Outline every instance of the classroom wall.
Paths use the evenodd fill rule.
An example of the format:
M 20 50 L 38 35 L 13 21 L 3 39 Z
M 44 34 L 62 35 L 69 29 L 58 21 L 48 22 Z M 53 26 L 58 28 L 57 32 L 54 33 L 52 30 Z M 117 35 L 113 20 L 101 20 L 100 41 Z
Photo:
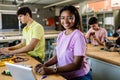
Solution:
M 107 11 L 111 10 L 111 0 L 101 0 L 101 1 L 90 3 L 89 2 L 88 7 L 93 9 L 95 12 L 99 12 L 101 10 L 107 10 Z
M 119 25 L 120 27 L 120 10 L 114 10 L 114 18 L 115 22 L 114 20 L 115 24 L 115 31 L 118 27 Z
M 36 14 L 33 14 L 33 19 L 34 19 L 38 22 L 42 24 L 44 26 L 46 26 L 46 22 L 45 19 L 50 18 L 54 18 L 55 14 L 55 9 L 52 9 L 52 10 L 49 8 L 44 9 L 44 8 L 42 7 L 46 5 L 39 5 L 35 4 L 35 5 L 30 6 L 32 5 L 25 5 L 28 6 L 33 10 L 31 11 L 35 11 L 35 8 L 39 9 L 38 10 Z M 36 16 L 40 15 L 39 16 L 39 17 Z
M 51 10 L 50 8 L 44 9 L 43 10 L 43 6 L 45 6 L 45 5 L 31 4 L 27 4 L 23 6 L 27 6 L 31 8 L 32 12 L 34 12 L 33 15 L 33 19 L 35 20 L 44 26 L 46 26 L 46 24 L 45 19 L 48 18 L 54 18 L 55 14 L 55 10 L 53 9 Z M 17 15 L 16 14 L 15 10 L 16 11 L 17 11 L 17 7 L 12 7 L 14 6 L 10 7 L 7 7 L 3 6 L 5 7 L 0 7 L 0 10 L 4 10 L 7 11 L 6 10 L 14 12 L 13 13 L 13 14 Z M 1 29 L 2 23 L 2 19 L 1 18 L 2 18 L 0 14 L 0 30 Z M 12 13 L 6 12 L 4 12 L 4 14 L 12 14 Z M 3 12 L 0 12 L 1 15 L 2 13 L 3 15 Z M 37 8 L 37 12 L 36 10 Z M 31 5 L 32 5 L 32 6 L 31 7 Z

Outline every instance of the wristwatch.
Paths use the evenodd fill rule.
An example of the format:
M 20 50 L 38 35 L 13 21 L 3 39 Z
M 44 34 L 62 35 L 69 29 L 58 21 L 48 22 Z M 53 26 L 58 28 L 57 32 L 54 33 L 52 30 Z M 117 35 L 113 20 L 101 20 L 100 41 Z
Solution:
M 55 67 L 54 69 L 53 67 L 53 72 L 56 73 L 57 71 L 57 67 Z

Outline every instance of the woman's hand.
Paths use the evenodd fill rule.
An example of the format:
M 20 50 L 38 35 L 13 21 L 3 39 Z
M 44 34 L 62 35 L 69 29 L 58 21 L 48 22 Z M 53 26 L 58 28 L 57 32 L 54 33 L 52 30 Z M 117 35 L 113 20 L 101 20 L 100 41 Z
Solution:
M 35 71 L 36 73 L 44 75 L 42 74 L 51 74 L 55 73 L 54 70 L 54 68 L 49 68 L 45 66 L 42 64 L 38 64 L 37 66 L 36 64 Z
M 54 68 L 49 68 L 44 66 L 42 67 L 39 69 L 38 69 L 37 73 L 44 75 L 44 74 L 48 75 L 49 74 L 54 74 L 55 72 L 54 73 Z
M 39 69 L 43 67 L 43 64 L 37 64 L 34 69 L 36 73 L 37 72 L 38 72 Z

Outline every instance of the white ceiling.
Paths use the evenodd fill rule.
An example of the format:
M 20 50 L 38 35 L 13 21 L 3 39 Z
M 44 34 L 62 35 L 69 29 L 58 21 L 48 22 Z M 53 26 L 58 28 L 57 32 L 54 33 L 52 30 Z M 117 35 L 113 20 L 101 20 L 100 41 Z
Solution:
M 0 0 L 0 5 L 4 5 L 2 6 L 7 5 L 15 5 L 24 3 L 24 4 L 28 3 L 37 4 L 46 4 L 45 8 L 53 6 L 61 6 L 67 4 L 67 5 L 70 4 L 74 4 L 87 1 L 101 1 L 99 0 Z
M 43 4 L 52 4 L 64 1 L 73 2 L 79 2 L 83 1 L 82 2 L 87 0 L 0 0 L 0 2 L 6 3 L 7 2 L 12 2 L 16 1 L 17 3 L 22 2 L 26 3 L 30 3 Z
M 87 1 L 85 0 L 0 0 L 0 6 L 5 6 L 18 5 L 18 6 L 24 3 L 25 4 L 29 3 L 32 4 L 42 4 L 47 5 L 43 8 L 46 8 L 54 6 L 61 6 L 65 4 L 74 4 L 80 2 Z
M 32 3 L 45 4 L 51 4 L 56 3 L 62 1 L 60 0 L 24 0 L 25 3 Z
M 78 2 L 91 1 L 101 1 L 99 0 L 0 0 L 0 4 L 2 1 L 3 3 L 7 2 L 11 2 L 15 1 L 19 3 L 19 2 L 32 3 L 47 4 L 51 4 L 64 1 L 69 1 Z

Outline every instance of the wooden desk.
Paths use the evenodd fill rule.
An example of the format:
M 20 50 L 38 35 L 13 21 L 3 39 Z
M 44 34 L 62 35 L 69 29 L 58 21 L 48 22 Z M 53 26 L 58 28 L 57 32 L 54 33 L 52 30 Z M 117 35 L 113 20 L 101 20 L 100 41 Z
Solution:
M 16 31 L 11 31 L 9 32 L 0 32 L 0 37 L 8 37 L 17 36 L 21 36 L 22 34 L 22 32 Z M 58 34 L 62 31 L 50 30 L 45 30 L 45 35 L 48 34 Z
M 113 41 L 117 40 L 118 37 L 107 37 L 108 40 L 112 40 Z
M 9 32 L 0 32 L 0 43 L 5 42 L 13 41 L 17 40 L 21 40 L 22 38 L 21 34 L 22 36 L 21 32 L 17 31 L 11 31 Z M 45 39 L 57 38 L 58 34 L 62 31 L 50 30 L 45 30 Z
M 17 31 L 11 31 L 9 32 L 0 32 L 0 37 L 4 37 L 3 36 L 5 37 L 16 36 L 21 36 L 23 34 L 21 32 Z
M 87 59 L 92 69 L 93 76 L 93 80 L 119 80 L 120 78 L 119 73 L 120 75 L 120 53 L 116 52 L 112 52 L 101 50 L 102 46 L 98 46 L 88 45 L 87 52 L 88 59 Z
M 56 43 L 52 43 L 53 46 L 56 46 L 58 44 Z
M 45 34 L 45 39 L 57 38 L 58 34 Z
M 0 43 L 13 41 L 17 40 L 21 40 L 22 38 L 22 36 L 13 36 L 9 37 L 4 37 L 6 38 L 0 37 Z
M 45 30 L 45 34 L 58 34 L 62 31 L 51 30 Z
M 23 55 L 20 57 L 24 57 L 29 58 L 29 60 L 25 62 L 18 63 L 16 64 L 20 64 L 31 65 L 33 68 L 34 70 L 35 65 L 39 63 L 39 62 L 27 55 L 21 54 L 19 55 Z M 47 80 L 64 80 L 66 79 L 61 76 L 57 74 L 53 74 L 55 75 L 46 75 L 48 76 L 44 79 Z M 6 69 L 5 65 L 4 67 L 0 67 L 0 80 L 13 80 L 13 78 L 9 76 L 2 75 L 1 72 L 2 72 Z M 41 80 L 41 75 L 36 74 L 37 80 Z
M 5 42 L 13 41 L 17 40 L 21 40 L 22 38 L 22 36 L 12 36 L 8 37 L 4 37 L 6 38 L 0 37 L 0 43 Z M 45 34 L 45 39 L 57 38 L 58 34 Z
M 100 49 L 104 47 L 102 46 L 97 46 L 89 45 L 87 49 L 87 56 L 97 59 L 101 60 L 114 65 L 120 66 L 120 54 L 117 52 L 111 52 L 103 50 Z

